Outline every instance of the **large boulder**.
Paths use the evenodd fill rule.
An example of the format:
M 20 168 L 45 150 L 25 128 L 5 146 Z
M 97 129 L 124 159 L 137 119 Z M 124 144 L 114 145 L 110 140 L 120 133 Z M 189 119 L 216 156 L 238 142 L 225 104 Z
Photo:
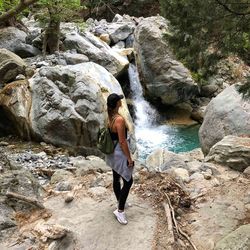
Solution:
M 172 168 L 187 168 L 187 166 L 185 162 L 185 157 L 179 154 L 174 153 L 164 149 L 160 149 L 160 148 L 154 151 L 147 157 L 146 161 L 146 165 L 150 172 L 151 171 L 164 171 L 168 170 Z
M 203 123 L 199 131 L 199 135 L 202 151 L 206 156 L 209 152 L 210 148 L 216 143 L 223 139 L 227 135 L 250 135 L 250 100 L 244 97 L 237 91 L 238 85 L 234 85 L 227 88 L 216 97 L 210 102 L 206 109 Z
M 4 28 L 0 29 L 0 48 L 4 48 L 11 51 L 15 53 L 15 51 L 19 46 L 20 44 L 25 43 L 25 39 L 27 35 L 25 32 L 18 29 L 14 27 L 6 27 L 8 28 Z
M 128 67 L 129 63 L 127 59 L 121 56 L 113 50 L 104 42 L 100 39 L 89 32 L 85 32 L 82 36 L 75 32 L 76 33 L 71 33 L 67 35 L 64 41 L 64 45 L 67 50 L 76 49 L 78 53 L 86 55 L 89 59 L 89 60 L 101 65 L 105 68 L 112 74 L 117 77 L 120 74 Z
M 131 35 L 133 33 L 135 26 L 134 22 L 116 22 L 114 23 L 110 23 L 112 24 L 108 25 L 107 33 L 108 33 L 110 37 L 112 42 L 114 43 L 118 43 L 120 41 L 126 40 L 130 34 Z
M 14 27 L 6 27 L 8 28 L 4 28 L 0 29 L 0 48 L 4 48 L 14 53 L 23 58 L 35 56 L 41 53 L 40 50 L 29 44 L 26 44 L 26 39 L 27 35 L 25 32 L 18 29 Z
M 16 84 L 10 85 L 11 96 L 6 95 L 4 108 L 7 116 L 11 113 L 11 120 L 15 121 L 18 133 L 26 137 L 30 135 L 35 139 L 40 140 L 60 146 L 67 146 L 71 148 L 83 147 L 90 148 L 95 147 L 97 139 L 97 133 L 99 128 L 104 125 L 107 118 L 106 107 L 106 99 L 109 94 L 113 92 L 123 94 L 122 90 L 119 83 L 106 69 L 99 65 L 91 62 L 84 63 L 71 66 L 42 67 L 29 81 L 29 86 Z M 132 122 L 125 100 L 122 99 L 123 105 L 121 112 L 128 122 L 131 131 L 133 131 Z M 15 105 L 10 101 L 15 99 Z
M 26 65 L 24 61 L 21 58 L 10 51 L 6 49 L 0 49 L 0 88 L 2 84 L 15 80 L 16 76 L 19 74 L 24 74 Z
M 249 249 L 250 243 L 250 224 L 246 224 L 241 226 L 234 231 L 229 234 L 218 242 L 215 247 L 214 250 L 245 250 Z
M 192 79 L 191 75 L 187 68 L 184 67 L 182 63 L 176 61 L 166 40 L 163 35 L 168 31 L 168 26 L 167 21 L 162 17 L 158 16 L 156 17 L 152 17 L 146 18 L 139 22 L 139 23 L 135 30 L 135 37 L 134 48 L 135 46 L 137 64 L 139 71 L 140 77 L 146 93 L 149 98 L 155 100 L 159 100 L 166 105 L 174 105 L 189 100 L 198 93 L 198 88 Z
M 250 136 L 249 138 L 245 137 L 239 137 L 230 135 L 225 137 L 211 148 L 208 155 L 206 156 L 205 160 L 208 161 L 213 161 L 220 164 L 228 166 L 233 169 L 240 171 L 244 171 L 249 165 L 250 167 Z
M 16 131 L 21 137 L 25 138 L 30 139 L 30 134 L 29 113 L 32 101 L 30 92 L 28 88 L 28 81 L 24 80 L 13 82 L 4 87 L 0 92 L 0 107 L 2 107 L 5 113 L 5 115 L 11 123 L 7 125 L 10 127 L 14 127 Z M 14 131 L 11 132 L 14 133 Z

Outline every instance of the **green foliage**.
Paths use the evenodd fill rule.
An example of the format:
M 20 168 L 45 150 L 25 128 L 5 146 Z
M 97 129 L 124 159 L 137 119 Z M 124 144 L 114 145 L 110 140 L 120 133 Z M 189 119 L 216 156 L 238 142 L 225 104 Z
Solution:
M 16 5 L 17 5 L 19 1 L 17 0 L 0 0 L 0 10 L 1 12 L 5 12 L 12 8 Z
M 238 87 L 238 91 L 243 95 L 243 98 L 248 99 L 250 99 L 250 76 L 249 78 L 248 76 L 247 81 L 245 84 L 241 85 Z
M 196 74 L 195 77 L 200 80 L 202 78 L 206 79 L 212 72 L 210 72 L 211 66 L 215 64 L 219 59 L 232 53 L 239 55 L 245 62 L 250 63 L 250 14 L 246 14 L 250 11 L 250 3 L 247 4 L 246 0 L 231 1 L 235 3 L 229 4 L 230 1 L 226 1 L 226 6 L 229 10 L 218 1 L 214 0 L 201 1 L 197 0 L 160 0 L 162 14 L 170 21 L 172 26 L 169 31 L 174 35 L 166 35 L 178 58 L 192 71 Z
M 36 6 L 38 10 L 36 14 L 36 18 L 44 25 L 48 23 L 50 21 L 48 20 L 59 21 L 78 21 L 80 17 L 78 16 L 77 15 L 78 11 L 82 8 L 80 5 L 80 0 L 39 0 L 38 5 Z

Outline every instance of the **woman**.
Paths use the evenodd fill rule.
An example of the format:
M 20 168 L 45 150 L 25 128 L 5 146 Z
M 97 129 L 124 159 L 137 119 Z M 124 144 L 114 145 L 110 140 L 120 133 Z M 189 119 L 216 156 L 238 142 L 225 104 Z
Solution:
M 123 117 L 117 112 L 122 105 L 121 99 L 125 96 L 114 94 L 109 95 L 107 99 L 107 103 L 109 123 L 109 127 L 111 134 L 112 139 L 115 145 L 114 153 L 106 156 L 106 161 L 108 165 L 112 168 L 113 174 L 113 189 L 118 202 L 118 208 L 113 212 L 118 220 L 121 224 L 127 224 L 127 220 L 125 214 L 124 209 L 127 197 L 128 197 L 129 191 L 132 185 L 133 181 L 132 175 L 134 163 L 132 159 L 127 140 L 127 133 L 128 129 L 125 121 Z M 123 180 L 123 186 L 121 189 L 120 178 L 124 179 Z

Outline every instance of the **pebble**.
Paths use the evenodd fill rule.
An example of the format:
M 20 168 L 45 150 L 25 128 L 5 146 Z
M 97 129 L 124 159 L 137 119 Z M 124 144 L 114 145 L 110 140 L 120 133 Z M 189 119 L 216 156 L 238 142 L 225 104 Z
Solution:
M 13 164 L 11 165 L 24 167 L 32 171 L 36 169 L 41 167 L 48 168 L 57 168 L 64 169 L 72 167 L 72 163 L 70 163 L 70 158 L 64 155 L 57 155 L 53 157 L 51 156 L 48 157 L 46 153 L 43 151 L 39 153 L 35 153 L 32 151 L 25 151 L 27 152 L 23 152 L 14 154 L 8 154 L 7 157 L 9 161 Z
M 220 184 L 219 180 L 217 178 L 215 178 L 212 180 L 211 181 L 213 187 L 218 187 Z
M 68 196 L 65 197 L 65 203 L 69 203 L 74 200 L 74 198 L 73 194 L 70 193 L 66 195 Z
M 206 172 L 204 172 L 203 175 L 206 180 L 210 180 L 212 177 L 212 175 L 210 173 Z
M 0 146 L 8 146 L 9 144 L 9 143 L 4 141 L 0 141 Z

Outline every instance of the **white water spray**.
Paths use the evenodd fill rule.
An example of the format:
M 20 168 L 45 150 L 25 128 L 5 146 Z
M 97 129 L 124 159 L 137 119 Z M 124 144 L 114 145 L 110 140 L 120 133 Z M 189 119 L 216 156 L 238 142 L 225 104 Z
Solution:
M 153 151 L 158 148 L 164 148 L 172 151 L 176 151 L 180 152 L 187 151 L 191 150 L 199 145 L 198 138 L 198 131 L 197 129 L 189 131 L 182 130 L 179 128 L 173 126 L 157 124 L 157 118 L 159 115 L 156 109 L 155 109 L 145 100 L 143 96 L 143 92 L 139 78 L 137 69 L 135 65 L 130 64 L 128 72 L 129 72 L 130 87 L 132 93 L 132 97 L 135 109 L 135 133 L 139 155 L 139 159 L 144 160 Z
M 129 74 L 130 86 L 132 94 L 132 98 L 134 103 L 136 114 L 135 125 L 140 128 L 151 127 L 155 125 L 158 114 L 157 110 L 152 107 L 143 97 L 143 92 L 141 84 L 139 78 L 137 69 L 135 65 L 131 64 L 130 65 L 128 70 Z

